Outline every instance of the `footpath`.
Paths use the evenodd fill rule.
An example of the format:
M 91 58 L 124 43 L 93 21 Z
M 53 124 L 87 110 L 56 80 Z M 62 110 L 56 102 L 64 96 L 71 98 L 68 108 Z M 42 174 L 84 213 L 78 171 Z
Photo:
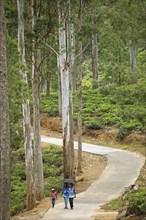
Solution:
M 83 143 L 83 151 L 99 155 L 103 155 L 107 157 L 108 161 L 106 168 L 103 172 L 99 180 L 96 181 L 84 192 L 77 194 L 77 196 L 74 200 L 74 209 L 72 210 L 68 209 L 64 209 L 64 204 L 62 203 L 56 204 L 54 209 L 50 208 L 41 220 L 94 220 L 94 217 L 96 214 L 97 209 L 100 209 L 100 206 L 103 205 L 118 196 L 123 192 L 124 188 L 130 185 L 134 184 L 139 175 L 141 169 L 145 162 L 145 158 L 141 155 L 124 150 L 115 149 L 91 144 Z M 42 142 L 50 143 L 62 146 L 62 139 L 53 138 L 42 136 L 41 139 Z M 75 149 L 77 149 L 77 141 L 74 144 Z

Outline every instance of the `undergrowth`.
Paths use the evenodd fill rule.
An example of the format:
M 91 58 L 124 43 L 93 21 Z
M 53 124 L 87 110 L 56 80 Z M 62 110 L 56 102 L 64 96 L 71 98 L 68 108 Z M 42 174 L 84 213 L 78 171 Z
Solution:
M 19 150 L 13 152 L 12 160 L 13 160 L 12 170 L 11 179 L 11 215 L 14 215 L 22 210 L 26 207 L 26 182 L 25 161 L 25 157 L 24 148 L 17 149 Z M 63 158 L 62 153 L 63 155 L 62 149 L 54 145 L 48 145 L 47 147 L 43 148 L 43 152 L 42 150 L 43 156 L 44 173 L 45 181 L 45 196 L 49 196 L 51 191 L 51 188 L 55 188 L 59 192 L 62 186 L 62 182 L 63 176 L 62 177 L 63 169 Z

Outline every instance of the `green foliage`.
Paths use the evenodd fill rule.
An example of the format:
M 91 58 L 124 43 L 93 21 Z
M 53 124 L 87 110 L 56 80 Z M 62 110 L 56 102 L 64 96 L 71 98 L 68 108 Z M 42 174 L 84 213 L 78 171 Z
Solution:
M 46 96 L 45 94 L 41 94 L 41 104 L 40 108 L 41 112 L 48 113 L 49 113 L 50 116 L 57 116 L 58 114 L 58 100 L 57 93 L 51 93 L 51 96 L 47 97 Z
M 114 84 L 112 84 L 101 86 L 97 89 L 91 90 L 83 90 L 83 95 L 82 99 L 83 105 L 83 125 L 89 128 L 94 129 L 102 129 L 107 126 L 115 126 L 120 129 L 117 135 L 117 138 L 121 139 L 130 132 L 135 130 L 140 131 L 144 131 L 146 128 L 146 97 L 145 80 L 136 84 L 133 84 L 121 86 L 117 86 Z M 43 97 L 42 106 L 42 110 L 44 109 L 47 102 L 49 103 L 48 109 L 48 113 L 50 113 L 50 108 L 53 112 L 53 108 L 49 107 L 54 105 L 54 101 L 56 104 L 56 108 L 57 110 L 57 94 L 53 93 L 50 97 Z M 77 120 L 78 116 L 78 105 L 77 92 L 74 92 L 73 97 L 73 104 L 74 120 Z M 57 114 L 55 110 L 52 114 L 53 115 Z
M 26 196 L 26 189 L 25 182 L 22 182 L 19 178 L 18 180 L 12 181 L 11 196 L 11 215 L 13 215 L 22 210 L 26 207 L 26 202 L 25 204 Z M 21 185 L 20 183 L 21 181 Z
M 82 85 L 83 89 L 92 89 L 92 73 L 89 68 L 89 65 L 87 63 L 83 63 L 83 70 L 85 74 L 83 76 Z
M 55 177 L 50 177 L 45 179 L 45 196 L 50 196 L 51 189 L 54 188 L 58 191 L 56 192 L 60 192 L 63 184 L 63 177 L 61 176 L 57 176 Z
M 133 213 L 137 215 L 146 214 L 146 190 L 136 190 L 138 191 L 134 191 L 127 195 L 126 200 L 128 204 L 127 206 L 128 210 L 129 215 L 130 214 L 134 214 Z
M 21 105 L 22 101 L 21 87 L 22 86 L 20 78 L 19 70 L 19 66 L 18 61 L 19 61 L 17 45 L 17 41 L 12 38 L 9 36 L 7 36 L 7 40 L 8 60 L 8 70 L 9 82 L 13 82 L 14 83 L 9 83 L 9 97 L 10 103 L 9 101 L 10 115 L 10 126 L 11 136 L 10 134 L 11 140 L 11 147 L 16 149 L 19 148 L 20 145 L 22 145 L 23 138 L 22 129 L 22 120 L 21 122 L 22 116 L 22 109 Z
M 12 180 L 18 179 L 16 178 L 18 177 L 22 180 L 26 180 L 25 165 L 24 163 L 17 163 L 19 164 L 15 163 L 17 164 L 13 165 L 12 170 Z
M 23 163 L 18 164 L 18 163 L 14 165 L 13 165 L 12 169 L 11 182 L 11 215 L 13 215 L 25 208 L 26 206 L 25 199 L 26 201 L 26 181 L 25 164 Z
M 13 162 L 11 178 L 11 215 L 13 215 L 20 211 L 26 207 L 26 179 L 25 162 L 24 164 L 25 157 L 25 153 L 23 148 L 21 148 L 16 151 L 13 151 L 13 156 L 12 160 Z M 43 161 L 44 167 L 45 187 L 45 194 L 46 196 L 50 196 L 51 188 L 55 188 L 56 190 L 61 191 L 60 190 L 62 186 L 62 182 L 63 176 L 62 178 L 63 168 L 63 155 L 62 148 L 54 145 L 48 145 L 47 147 L 43 148 Z
M 43 162 L 48 164 L 49 165 L 54 165 L 58 166 L 58 167 L 62 165 L 62 161 L 63 155 L 62 148 L 60 148 L 54 145 L 49 145 L 49 147 L 47 148 L 43 148 Z
M 85 121 L 85 125 L 89 128 L 92 129 L 99 130 L 103 128 L 103 125 L 101 121 L 99 119 L 99 121 L 96 119 L 92 118 L 92 119 L 89 120 L 91 121 Z
M 121 140 L 123 138 L 129 133 L 127 129 L 123 127 L 121 128 L 120 128 L 117 134 L 117 138 Z
M 118 211 L 121 207 L 123 204 L 123 202 L 119 196 L 118 198 L 116 198 L 112 200 L 107 204 L 105 204 L 102 208 L 107 211 Z

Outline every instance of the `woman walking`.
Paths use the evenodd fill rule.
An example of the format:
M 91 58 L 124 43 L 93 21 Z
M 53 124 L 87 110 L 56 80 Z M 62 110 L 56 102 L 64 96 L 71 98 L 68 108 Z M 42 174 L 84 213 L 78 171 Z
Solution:
M 68 185 L 67 183 L 64 183 L 64 186 L 62 190 L 62 194 L 64 201 L 65 208 L 63 209 L 68 209 L 68 195 L 69 197 L 68 188 L 69 190 Z
M 70 208 L 73 209 L 73 205 L 74 199 L 76 196 L 75 187 L 74 189 L 73 183 L 71 183 L 69 189 L 68 190 L 69 194 L 69 198 Z

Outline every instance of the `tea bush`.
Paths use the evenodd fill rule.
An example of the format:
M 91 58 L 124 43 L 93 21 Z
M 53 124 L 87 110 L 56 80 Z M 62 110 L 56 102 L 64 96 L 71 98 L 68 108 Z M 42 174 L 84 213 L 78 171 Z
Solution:
M 139 191 L 134 191 L 127 196 L 126 199 L 128 205 L 127 206 L 128 210 L 127 210 L 129 214 L 133 214 L 133 213 L 137 215 L 146 214 L 146 190 L 137 190 Z
M 11 178 L 11 215 L 13 215 L 20 211 L 26 207 L 26 174 L 25 169 L 24 154 L 24 150 L 25 149 L 21 148 L 20 149 L 14 152 L 13 153 L 13 159 L 12 157 L 13 162 Z M 63 178 L 62 176 L 63 170 L 63 155 L 62 148 L 54 145 L 48 145 L 47 147 L 43 148 L 43 163 L 44 167 L 45 187 L 45 196 L 49 196 L 50 195 L 50 191 L 52 187 L 58 190 L 60 190 L 62 186 L 62 182 Z
M 102 129 L 106 126 L 115 126 L 120 129 L 117 137 L 120 138 L 127 134 L 131 131 L 135 130 L 142 131 L 146 130 L 146 91 L 145 86 L 146 82 L 144 81 L 136 84 L 127 85 L 119 86 L 118 87 L 114 84 L 104 85 L 98 87 L 100 88 L 89 90 L 83 90 L 82 97 L 83 119 L 83 125 L 89 128 L 94 129 Z M 49 115 L 51 110 L 55 112 L 50 113 L 54 115 L 58 114 L 58 103 L 57 94 L 53 93 L 47 98 L 43 96 L 42 103 L 42 113 L 44 109 Z M 76 122 L 78 118 L 78 99 L 77 97 L 78 95 L 76 90 L 73 95 L 73 111 L 74 115 L 73 116 Z

